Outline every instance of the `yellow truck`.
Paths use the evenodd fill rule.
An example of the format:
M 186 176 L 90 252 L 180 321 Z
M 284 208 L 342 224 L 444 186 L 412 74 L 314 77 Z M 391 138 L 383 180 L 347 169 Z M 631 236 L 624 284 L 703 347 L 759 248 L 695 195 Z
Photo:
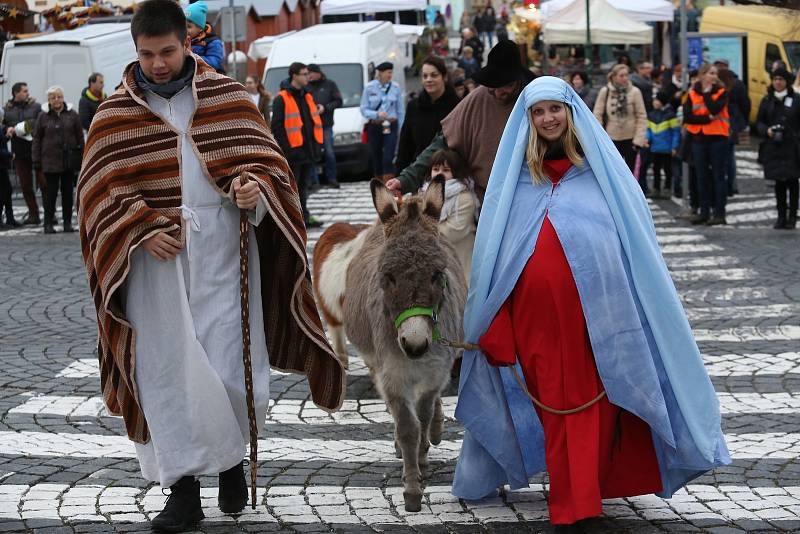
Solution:
M 747 33 L 747 77 L 746 82 L 752 103 L 751 122 L 755 121 L 761 98 L 765 96 L 770 82 L 770 69 L 775 60 L 783 60 L 794 73 L 800 69 L 800 11 L 757 5 L 738 5 L 736 6 L 713 6 L 705 8 L 702 15 L 700 33 Z

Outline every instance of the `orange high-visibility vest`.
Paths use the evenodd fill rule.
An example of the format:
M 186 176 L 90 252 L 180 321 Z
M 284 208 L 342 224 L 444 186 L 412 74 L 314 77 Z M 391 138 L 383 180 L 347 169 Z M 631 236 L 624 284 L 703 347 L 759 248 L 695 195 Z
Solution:
M 283 99 L 285 108 L 285 118 L 284 125 L 287 135 L 289 144 L 291 148 L 297 148 L 303 146 L 304 142 L 302 129 L 303 125 L 300 110 L 296 101 L 286 89 L 279 92 Z M 323 144 L 323 131 L 322 122 L 315 103 L 311 94 L 306 92 L 305 100 L 310 112 L 314 126 L 314 138 L 317 144 Z
M 727 104 L 715 117 L 709 124 L 686 124 L 687 131 L 695 135 L 701 133 L 711 136 L 721 136 L 728 137 L 730 130 L 730 117 Z M 692 89 L 688 95 L 692 105 L 692 114 L 699 116 L 707 116 L 711 114 L 705 104 L 703 94 L 699 93 Z M 711 96 L 712 100 L 716 101 L 722 96 L 725 90 L 721 88 Z

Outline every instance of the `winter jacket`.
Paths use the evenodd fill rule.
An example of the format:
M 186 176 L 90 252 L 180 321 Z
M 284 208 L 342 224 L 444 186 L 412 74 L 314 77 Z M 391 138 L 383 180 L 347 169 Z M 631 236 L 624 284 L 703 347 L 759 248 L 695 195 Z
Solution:
M 731 134 L 735 135 L 745 130 L 748 126 L 751 107 L 751 102 L 746 88 L 743 82 L 737 78 L 734 83 L 729 93 L 729 109 L 731 124 Z
M 463 69 L 465 73 L 464 76 L 465 78 L 469 79 L 473 78 L 476 73 L 480 71 L 481 67 L 477 59 L 473 56 L 472 58 L 468 59 L 463 57 L 459 59 L 457 64 L 458 68 Z
M 641 91 L 646 111 L 649 113 L 653 108 L 653 85 L 651 81 L 641 76 L 637 73 L 635 73 L 630 76 L 630 82 Z
M 438 229 L 440 238 L 451 245 L 457 254 L 466 278 L 469 282 L 472 256 L 476 232 L 476 216 L 477 208 L 475 195 L 471 190 L 461 191 L 456 200 L 456 206 L 452 213 L 443 221 L 439 223 Z
M 632 140 L 634 145 L 643 146 L 646 138 L 647 122 L 647 116 L 641 91 L 632 84 L 628 84 L 625 95 L 626 99 L 626 112 L 623 116 L 617 113 L 617 92 L 612 84 L 608 83 L 599 92 L 594 109 L 594 114 L 600 123 L 603 124 L 605 114 L 605 129 L 613 141 Z
M 194 38 L 191 45 L 193 53 L 201 57 L 210 66 L 220 73 L 225 73 L 225 54 L 223 42 L 214 34 L 211 26 L 207 24 L 203 33 Z
M 46 103 L 37 121 L 32 146 L 32 155 L 33 167 L 41 170 L 46 173 L 60 173 L 65 171 L 65 151 L 69 149 L 83 149 L 84 140 L 80 117 L 72 108 L 71 104 L 65 104 L 65 108 L 59 113 L 52 111 Z
M 258 99 L 254 102 L 266 122 L 268 127 L 270 126 L 271 117 L 272 97 L 268 92 L 265 91 L 258 94 Z
M 681 137 L 681 124 L 670 104 L 658 110 L 655 109 L 648 113 L 648 123 L 647 138 L 649 145 L 650 152 L 655 153 L 665 153 L 669 154 L 673 151 L 677 151 L 680 145 Z
M 315 142 L 314 135 L 314 124 L 304 96 L 309 91 L 305 88 L 297 89 L 292 86 L 288 78 L 280 84 L 280 89 L 288 91 L 296 101 L 299 109 L 303 125 L 303 145 L 294 149 L 290 146 L 284 122 L 286 117 L 284 100 L 281 94 L 276 95 L 273 100 L 271 127 L 273 135 L 290 164 L 314 163 L 320 158 L 323 146 Z
M 308 88 L 317 104 L 324 106 L 324 111 L 321 116 L 323 127 L 332 127 L 334 123 L 334 110 L 343 106 L 343 101 L 342 96 L 335 81 L 330 80 L 323 74 L 321 79 L 315 82 L 309 82 Z
M 482 63 L 484 48 L 482 41 L 478 37 L 474 36 L 466 40 L 462 40 L 461 45 L 458 52 L 459 57 L 463 55 L 463 50 L 464 46 L 470 46 L 473 50 L 473 54 L 474 58 L 478 60 L 479 64 Z
M 451 87 L 446 86 L 445 92 L 440 98 L 433 102 L 427 92 L 423 90 L 418 97 L 408 103 L 404 122 L 401 129 L 396 164 L 399 173 L 414 161 L 417 157 L 431 142 L 436 134 L 442 130 L 441 122 L 456 106 L 460 100 Z
M 576 91 L 577 93 L 587 106 L 591 110 L 593 110 L 595 105 L 598 93 L 598 90 L 588 86 L 589 85 L 584 85 L 581 89 Z
M 79 114 L 82 126 L 84 130 L 88 131 L 90 127 L 93 118 L 96 113 L 99 106 L 108 96 L 104 93 L 99 98 L 92 93 L 88 86 L 82 91 L 79 103 Z
M 32 97 L 21 103 L 10 99 L 4 107 L 3 128 L 16 127 L 19 125 L 18 130 L 24 130 L 26 135 L 32 135 L 36 124 L 37 119 L 42 110 L 41 105 L 36 102 Z M 32 144 L 30 140 L 27 140 L 19 133 L 11 138 L 11 148 L 15 158 L 23 160 L 31 160 L 31 152 Z
M 759 148 L 759 163 L 763 165 L 765 178 L 769 180 L 784 180 L 800 176 L 800 155 L 798 151 L 800 140 L 800 96 L 789 86 L 785 97 L 777 99 L 771 86 L 768 90 L 768 94 L 762 100 L 759 108 L 756 125 L 756 130 L 764 139 Z M 783 140 L 779 142 L 767 136 L 767 129 L 777 125 L 784 125 Z

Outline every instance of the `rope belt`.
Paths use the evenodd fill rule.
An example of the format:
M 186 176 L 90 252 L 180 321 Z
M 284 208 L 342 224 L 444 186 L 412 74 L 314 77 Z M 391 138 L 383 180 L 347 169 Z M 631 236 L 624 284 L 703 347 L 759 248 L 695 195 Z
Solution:
M 594 398 L 586 403 L 571 409 L 561 410 L 552 408 L 544 404 L 530 393 L 524 381 L 517 371 L 515 366 L 510 366 L 510 370 L 521 388 L 535 405 L 546 412 L 557 415 L 568 415 L 580 412 L 594 405 L 606 396 L 606 390 L 602 391 Z M 453 348 L 462 349 L 472 351 L 481 351 L 480 346 L 476 344 L 451 341 L 441 338 L 438 341 L 441 345 Z

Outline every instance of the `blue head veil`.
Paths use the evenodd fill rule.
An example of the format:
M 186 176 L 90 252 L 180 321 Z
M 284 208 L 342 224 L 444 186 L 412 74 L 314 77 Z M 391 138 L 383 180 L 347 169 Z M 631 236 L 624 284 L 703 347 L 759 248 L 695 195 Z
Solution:
M 665 441 L 671 448 L 681 448 L 680 440 L 690 443 L 694 457 L 683 465 L 661 466 L 666 496 L 703 470 L 730 461 L 721 435 L 719 404 L 704 366 L 685 314 L 658 245 L 650 210 L 639 186 L 606 132 L 576 92 L 564 81 L 554 77 L 540 77 L 526 87 L 517 101 L 505 128 L 491 173 L 478 227 L 473 256 L 469 295 L 464 319 L 466 340 L 475 344 L 486 331 L 516 282 L 498 279 L 498 256 L 505 233 L 509 222 L 509 216 L 526 154 L 529 132 L 528 109 L 538 102 L 548 100 L 563 102 L 570 107 L 586 163 L 594 174 L 610 211 L 630 270 L 630 279 L 663 364 L 662 378 L 668 380 L 673 390 L 672 408 L 681 411 L 681 432 L 665 437 Z M 530 402 L 507 372 L 491 367 L 480 353 L 472 351 L 464 354 L 456 416 L 467 428 L 452 491 L 463 498 L 481 498 L 498 486 L 507 483 L 513 488 L 526 486 L 529 477 L 544 468 L 542 429 Z M 498 439 L 498 435 L 512 437 L 517 439 Z

